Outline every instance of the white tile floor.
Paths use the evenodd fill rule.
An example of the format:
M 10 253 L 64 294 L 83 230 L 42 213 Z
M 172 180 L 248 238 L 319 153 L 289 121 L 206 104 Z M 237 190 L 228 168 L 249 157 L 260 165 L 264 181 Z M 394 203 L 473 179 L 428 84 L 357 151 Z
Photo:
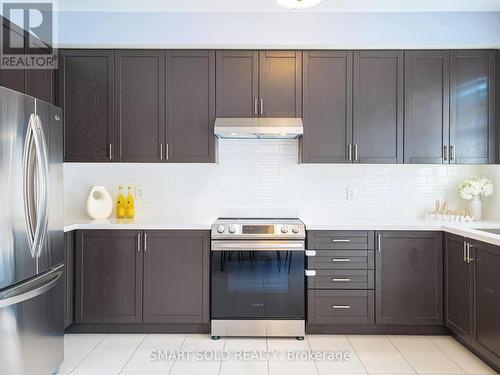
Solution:
M 392 336 L 334 335 L 308 335 L 303 342 L 294 339 L 260 338 L 251 339 L 231 338 L 214 341 L 208 335 L 182 334 L 152 334 L 148 335 L 136 334 L 70 334 L 65 336 L 65 360 L 60 370 L 60 375 L 191 375 L 242 375 L 246 374 L 269 375 L 377 374 L 496 374 L 490 368 L 450 336 Z M 194 356 L 201 350 L 208 350 L 207 355 L 225 353 L 232 356 L 227 359 L 200 360 L 196 358 L 152 360 L 152 354 L 159 350 L 167 352 L 179 349 Z M 314 360 L 303 359 L 291 360 L 287 358 L 287 351 L 323 353 L 348 353 L 350 360 L 331 360 L 318 358 Z M 235 357 L 236 353 L 252 355 L 259 352 L 269 353 L 270 358 L 247 360 Z

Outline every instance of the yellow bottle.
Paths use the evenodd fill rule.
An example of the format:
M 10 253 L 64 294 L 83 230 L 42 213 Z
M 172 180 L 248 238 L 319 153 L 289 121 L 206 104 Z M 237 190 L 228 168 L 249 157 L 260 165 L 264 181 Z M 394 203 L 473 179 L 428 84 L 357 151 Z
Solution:
M 132 192 L 132 186 L 128 184 L 128 194 L 125 200 L 125 214 L 126 218 L 131 219 L 133 219 L 135 214 L 135 207 L 134 198 Z
M 121 219 L 125 218 L 125 198 L 123 194 L 123 187 L 120 185 L 118 188 L 118 194 L 116 204 L 116 218 Z

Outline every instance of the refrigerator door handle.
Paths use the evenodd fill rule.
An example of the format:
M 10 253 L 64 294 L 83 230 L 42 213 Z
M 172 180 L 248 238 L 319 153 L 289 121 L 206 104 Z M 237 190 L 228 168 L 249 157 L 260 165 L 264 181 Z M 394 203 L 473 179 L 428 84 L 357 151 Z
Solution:
M 37 222 L 36 199 L 34 191 L 35 189 L 35 171 L 36 155 L 34 140 L 34 128 L 33 124 L 35 120 L 34 114 L 32 114 L 29 119 L 25 141 L 23 155 L 23 190 L 24 210 L 26 230 L 27 230 L 31 256 L 34 258 L 36 257 L 35 246 L 34 242 Z
M 35 233 L 35 241 L 36 246 L 35 251 L 36 258 L 40 257 L 45 241 L 48 226 L 49 194 L 49 178 L 48 155 L 46 142 L 40 117 L 37 115 L 34 122 L 35 128 L 34 134 L 36 134 L 35 141 L 35 145 L 37 153 L 37 163 L 39 182 L 37 186 L 38 195 L 37 206 L 38 221 Z
M 54 287 L 63 274 L 64 265 L 61 264 L 38 276 L 30 280 L 0 292 L 0 308 L 11 306 L 33 298 L 45 293 Z

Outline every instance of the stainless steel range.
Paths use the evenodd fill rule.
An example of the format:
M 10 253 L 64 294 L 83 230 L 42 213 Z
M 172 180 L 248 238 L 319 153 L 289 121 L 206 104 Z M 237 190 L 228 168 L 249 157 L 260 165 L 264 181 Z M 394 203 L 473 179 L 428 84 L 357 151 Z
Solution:
M 219 219 L 211 227 L 211 334 L 214 339 L 224 336 L 294 336 L 301 340 L 305 333 L 305 226 L 299 219 Z

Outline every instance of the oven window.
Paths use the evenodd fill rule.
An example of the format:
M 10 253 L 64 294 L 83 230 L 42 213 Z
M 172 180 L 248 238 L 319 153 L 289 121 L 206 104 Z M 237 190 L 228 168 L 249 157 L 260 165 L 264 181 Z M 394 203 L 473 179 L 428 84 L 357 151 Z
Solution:
M 304 319 L 305 315 L 304 298 L 304 252 L 300 251 L 211 251 L 212 261 L 211 267 L 212 277 L 212 319 Z

